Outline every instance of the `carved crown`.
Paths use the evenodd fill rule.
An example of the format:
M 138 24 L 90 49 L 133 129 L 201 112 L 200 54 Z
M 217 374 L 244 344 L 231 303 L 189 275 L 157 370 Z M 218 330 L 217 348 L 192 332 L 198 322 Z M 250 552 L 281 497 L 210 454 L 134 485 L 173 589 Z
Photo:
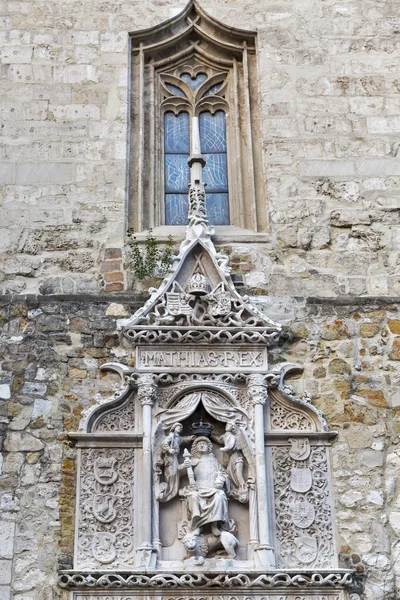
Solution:
M 213 426 L 212 424 L 208 422 L 203 422 L 201 418 L 200 421 L 192 423 L 191 427 L 190 428 L 193 434 L 197 436 L 203 436 L 210 437 L 212 432 Z
M 190 294 L 199 295 L 197 296 L 208 294 L 211 290 L 211 286 L 209 280 L 202 274 L 196 271 L 190 278 L 187 283 L 186 288 L 186 292 Z

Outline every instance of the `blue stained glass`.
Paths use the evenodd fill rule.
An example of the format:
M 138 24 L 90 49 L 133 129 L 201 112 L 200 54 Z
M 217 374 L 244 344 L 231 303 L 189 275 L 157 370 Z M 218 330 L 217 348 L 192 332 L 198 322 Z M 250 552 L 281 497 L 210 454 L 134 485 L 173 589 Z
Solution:
M 187 224 L 188 216 L 188 194 L 166 194 L 165 199 L 165 225 L 183 225 Z
M 170 92 L 176 96 L 180 96 L 181 97 L 186 98 L 186 94 L 177 86 L 173 85 L 174 84 L 165 83 L 165 85 Z
M 216 154 L 207 154 L 203 155 L 206 161 L 206 165 L 203 171 L 203 177 L 204 181 L 207 185 L 206 190 L 207 193 L 214 192 L 227 192 L 228 188 L 227 167 L 227 157 L 226 153 L 218 153 Z
M 199 86 L 207 80 L 207 75 L 204 73 L 200 73 L 194 78 L 193 79 L 189 73 L 183 73 L 180 78 L 183 81 L 193 90 L 197 89 Z
M 213 115 L 209 112 L 202 112 L 199 119 L 200 131 L 201 149 L 202 153 L 225 152 L 227 147 L 226 140 L 226 114 L 222 111 L 218 111 Z
M 222 193 L 218 194 L 207 194 L 206 199 L 207 212 L 209 223 L 216 226 L 221 225 L 229 225 L 229 202 L 227 193 Z
M 187 163 L 188 155 L 186 154 L 166 154 L 165 157 L 164 169 L 165 187 L 166 192 L 173 192 L 177 193 L 181 192 L 186 193 L 188 192 L 188 186 L 190 179 L 190 171 Z
M 176 116 L 173 112 L 167 112 L 164 116 L 164 149 L 165 153 L 185 153 L 189 154 L 190 148 L 190 125 L 189 114 L 185 112 L 180 113 Z
M 222 82 L 220 83 L 218 83 L 210 87 L 203 95 L 203 97 L 207 97 L 217 93 L 221 88 L 222 86 Z

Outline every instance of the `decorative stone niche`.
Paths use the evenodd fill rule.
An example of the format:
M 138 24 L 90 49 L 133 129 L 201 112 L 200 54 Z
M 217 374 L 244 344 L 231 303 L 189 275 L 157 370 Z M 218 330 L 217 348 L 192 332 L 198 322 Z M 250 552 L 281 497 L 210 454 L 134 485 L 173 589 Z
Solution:
M 120 589 L 171 589 L 193 590 L 200 588 L 234 588 L 239 593 L 268 589 L 269 597 L 290 598 L 342 599 L 353 574 L 337 566 L 329 464 L 329 447 L 336 434 L 328 431 L 323 415 L 314 407 L 308 394 L 299 399 L 284 379 L 301 368 L 289 363 L 270 369 L 268 362 L 268 347 L 279 343 L 280 325 L 271 321 L 237 293 L 231 281 L 228 259 L 215 251 L 205 209 L 205 193 L 201 178 L 192 182 L 189 194 L 189 225 L 178 255 L 171 262 L 170 271 L 158 289 L 152 289 L 149 300 L 124 325 L 123 334 L 131 344 L 130 367 L 119 363 L 107 363 L 101 368 L 119 374 L 122 388 L 111 398 L 91 407 L 83 416 L 80 432 L 71 434 L 78 444 L 78 480 L 75 569 L 60 573 L 60 586 L 73 588 L 95 588 L 95 596 L 75 591 L 75 598 L 102 597 L 101 589 L 110 589 L 109 598 L 131 597 Z

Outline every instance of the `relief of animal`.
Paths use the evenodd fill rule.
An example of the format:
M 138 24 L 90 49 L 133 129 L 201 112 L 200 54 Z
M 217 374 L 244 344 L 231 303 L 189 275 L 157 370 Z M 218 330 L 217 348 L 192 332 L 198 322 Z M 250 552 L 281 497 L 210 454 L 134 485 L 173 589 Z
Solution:
M 190 557 L 195 557 L 197 564 L 203 564 L 205 556 L 206 557 L 215 550 L 223 548 L 230 559 L 234 559 L 236 555 L 236 547 L 240 544 L 238 540 L 232 533 L 222 530 L 220 536 L 217 536 L 212 533 L 208 533 L 197 535 L 190 531 L 185 534 L 182 538 L 181 541 L 185 547 Z

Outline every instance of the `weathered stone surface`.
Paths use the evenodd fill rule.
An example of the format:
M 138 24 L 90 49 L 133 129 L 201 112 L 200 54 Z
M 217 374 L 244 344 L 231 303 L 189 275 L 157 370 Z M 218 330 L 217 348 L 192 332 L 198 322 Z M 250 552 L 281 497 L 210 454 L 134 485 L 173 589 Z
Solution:
M 43 449 L 44 445 L 41 441 L 32 435 L 28 433 L 11 432 L 6 436 L 5 443 L 5 450 L 11 452 L 33 451 L 37 451 Z
M 0 521 L 0 536 L 2 541 L 0 549 L 0 558 L 11 559 L 13 556 L 14 543 L 15 525 L 13 522 L 4 521 Z

